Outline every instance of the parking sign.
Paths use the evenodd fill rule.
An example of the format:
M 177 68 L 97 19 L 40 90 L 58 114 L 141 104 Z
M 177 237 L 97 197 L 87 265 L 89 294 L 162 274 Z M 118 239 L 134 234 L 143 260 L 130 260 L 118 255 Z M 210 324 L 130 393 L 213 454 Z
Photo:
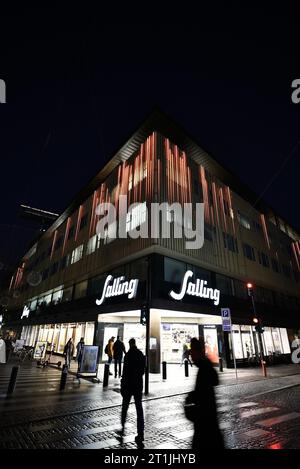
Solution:
M 231 313 L 229 308 L 221 308 L 222 324 L 222 328 L 224 332 L 231 332 Z

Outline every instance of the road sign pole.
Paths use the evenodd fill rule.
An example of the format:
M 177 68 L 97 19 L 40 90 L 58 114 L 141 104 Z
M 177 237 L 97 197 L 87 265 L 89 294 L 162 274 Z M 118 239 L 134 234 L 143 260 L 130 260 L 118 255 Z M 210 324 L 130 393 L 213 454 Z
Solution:
M 232 350 L 233 358 L 235 370 L 236 380 L 238 380 L 237 368 L 236 363 L 235 353 L 233 337 L 233 332 L 231 327 L 231 334 Z

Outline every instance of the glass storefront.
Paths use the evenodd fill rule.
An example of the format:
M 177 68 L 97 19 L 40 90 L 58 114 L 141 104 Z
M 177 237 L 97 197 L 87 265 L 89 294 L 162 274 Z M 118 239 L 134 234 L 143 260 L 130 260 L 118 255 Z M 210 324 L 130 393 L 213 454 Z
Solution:
M 259 354 L 259 343 L 257 333 L 254 326 L 236 325 L 232 325 L 234 351 L 236 359 L 248 359 Z M 264 355 L 267 356 L 291 353 L 288 337 L 287 330 L 284 328 L 264 327 L 264 331 L 262 334 L 262 339 Z
M 83 337 L 86 345 L 93 345 L 95 324 L 92 322 L 86 322 L 84 323 L 53 324 L 34 326 L 25 326 L 22 328 L 21 339 L 24 339 L 24 344 L 27 346 L 34 346 L 36 341 L 36 340 L 47 341 L 48 343 L 48 351 L 52 347 L 54 352 L 62 354 L 66 343 L 72 336 L 75 346 L 74 351 L 74 355 L 76 355 L 76 346 L 82 336 Z
M 198 325 L 175 324 L 169 323 L 163 323 L 161 326 L 161 344 L 162 360 L 171 363 L 176 363 L 181 362 L 183 351 L 184 345 L 189 344 L 192 337 L 198 337 L 199 334 Z

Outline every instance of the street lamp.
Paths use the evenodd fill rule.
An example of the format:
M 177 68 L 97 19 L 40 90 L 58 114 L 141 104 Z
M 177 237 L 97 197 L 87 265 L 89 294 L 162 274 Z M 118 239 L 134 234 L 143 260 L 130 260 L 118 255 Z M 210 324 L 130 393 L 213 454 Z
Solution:
M 254 288 L 252 283 L 250 281 L 246 284 L 248 296 L 252 297 L 251 298 L 254 316 L 253 318 L 253 322 L 255 325 L 255 329 L 258 335 L 259 348 L 261 364 L 264 376 L 266 376 L 266 370 L 264 356 L 263 349 L 262 334 L 264 331 L 261 319 L 257 316 L 255 303 L 254 296 Z

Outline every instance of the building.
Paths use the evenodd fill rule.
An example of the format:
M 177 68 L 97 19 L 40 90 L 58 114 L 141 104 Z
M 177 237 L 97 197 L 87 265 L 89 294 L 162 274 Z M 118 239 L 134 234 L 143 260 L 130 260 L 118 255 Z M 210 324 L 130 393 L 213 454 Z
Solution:
M 11 281 L 8 295 L 10 299 L 4 319 L 3 329 L 19 335 L 27 345 L 33 345 L 37 339 L 47 341 L 56 353 L 62 353 L 67 339 L 72 336 L 76 342 L 84 336 L 86 344 L 99 344 L 99 360 L 105 360 L 104 347 L 110 337 L 120 335 L 126 344 L 131 337 L 136 337 L 139 348 L 147 349 L 151 372 L 159 373 L 161 360 L 173 363 L 180 362 L 184 343 L 200 334 L 204 336 L 208 355 L 216 364 L 222 356 L 228 366 L 232 366 L 232 340 L 237 361 L 241 365 L 251 362 L 259 353 L 258 333 L 254 327 L 251 297 L 247 296 L 246 282 L 252 281 L 257 314 L 265 326 L 262 338 L 265 356 L 271 361 L 289 358 L 292 340 L 297 337 L 300 327 L 300 251 L 299 234 L 284 220 L 263 202 L 255 203 L 257 196 L 241 183 L 200 147 L 179 127 L 162 114 L 155 111 L 61 214 L 25 255 Z M 151 203 L 204 203 L 204 246 L 198 249 L 186 249 L 185 239 L 175 237 L 175 228 L 190 220 L 178 220 L 170 208 L 166 217 L 171 227 L 171 238 L 110 238 L 111 223 L 101 238 L 96 231 L 100 216 L 96 207 L 105 202 L 113 203 L 124 223 L 125 233 L 141 227 Z M 233 333 L 222 332 L 221 310 L 224 306 L 231 309 Z M 127 195 L 129 204 L 136 203 L 135 209 L 128 213 L 121 210 L 121 196 Z

